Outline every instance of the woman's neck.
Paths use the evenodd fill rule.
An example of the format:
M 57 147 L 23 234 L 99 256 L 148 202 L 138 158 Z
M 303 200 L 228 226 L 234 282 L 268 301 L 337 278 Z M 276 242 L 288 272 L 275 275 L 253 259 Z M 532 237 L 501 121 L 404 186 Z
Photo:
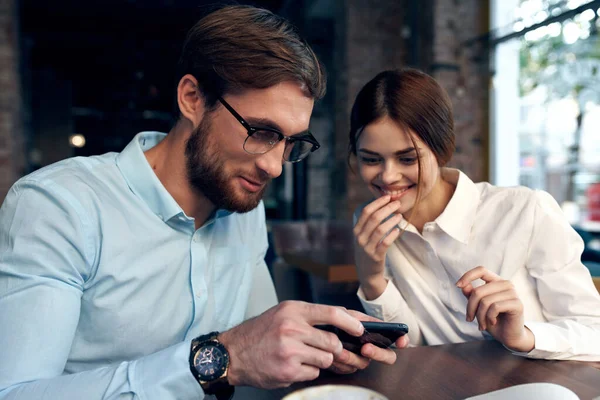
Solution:
M 427 197 L 420 200 L 416 210 L 414 208 L 404 215 L 405 219 L 410 221 L 421 234 L 425 224 L 434 220 L 440 216 L 450 201 L 456 188 L 456 184 L 450 182 L 444 179 L 440 173 L 434 187 Z

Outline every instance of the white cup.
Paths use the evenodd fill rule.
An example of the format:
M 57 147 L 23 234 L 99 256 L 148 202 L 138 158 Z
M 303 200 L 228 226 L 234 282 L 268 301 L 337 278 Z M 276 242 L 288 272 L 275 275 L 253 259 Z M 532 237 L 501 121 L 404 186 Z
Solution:
M 389 400 L 388 398 L 377 392 L 362 387 L 347 385 L 322 385 L 301 389 L 285 396 L 282 400 L 311 400 L 315 399 L 324 400 Z

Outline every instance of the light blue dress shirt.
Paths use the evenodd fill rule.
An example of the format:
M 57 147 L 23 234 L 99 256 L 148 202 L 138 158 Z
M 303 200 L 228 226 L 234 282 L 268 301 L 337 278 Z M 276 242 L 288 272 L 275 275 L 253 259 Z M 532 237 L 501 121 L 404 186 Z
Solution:
M 263 259 L 268 246 L 263 205 L 244 215 L 219 210 L 197 231 L 194 227 L 194 220 L 187 216 L 158 180 L 143 153 L 164 138 L 165 134 L 143 131 L 122 152 L 87 158 L 77 157 L 57 163 L 24 177 L 13 186 L 0 209 L 0 399 L 139 399 L 158 400 L 203 398 L 203 393 L 190 372 L 188 360 L 192 338 L 216 330 L 225 330 L 276 304 L 275 290 Z

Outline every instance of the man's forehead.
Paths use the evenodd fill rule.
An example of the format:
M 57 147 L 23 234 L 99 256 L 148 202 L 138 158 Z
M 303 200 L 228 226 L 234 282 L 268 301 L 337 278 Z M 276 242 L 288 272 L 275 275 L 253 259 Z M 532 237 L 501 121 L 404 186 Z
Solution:
M 276 129 L 287 135 L 292 135 L 307 131 L 314 104 L 314 99 L 306 94 L 301 85 L 295 82 L 282 82 L 267 88 L 261 89 L 250 89 L 226 96 L 225 100 L 251 125 L 264 126 Z
M 314 103 L 314 99 L 305 92 L 298 83 L 292 82 L 284 82 L 262 89 L 248 89 L 241 92 L 226 95 L 226 100 L 247 110 L 252 110 L 255 117 L 263 117 L 271 111 L 266 109 L 278 109 L 282 112 L 291 112 L 295 114 L 311 114 Z
M 231 89 L 228 94 L 235 97 L 237 97 L 271 96 L 285 94 L 293 94 L 301 96 L 309 100 L 315 101 L 314 100 L 308 91 L 306 85 L 302 83 L 293 81 L 283 81 L 274 85 L 263 88 L 241 88 Z

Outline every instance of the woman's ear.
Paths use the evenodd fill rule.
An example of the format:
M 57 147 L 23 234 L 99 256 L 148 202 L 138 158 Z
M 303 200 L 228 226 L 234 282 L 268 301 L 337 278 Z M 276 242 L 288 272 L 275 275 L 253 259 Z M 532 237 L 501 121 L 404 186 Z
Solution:
M 203 117 L 205 108 L 204 107 L 204 100 L 200 92 L 196 78 L 189 74 L 185 74 L 179 81 L 177 89 L 177 101 L 180 112 L 183 117 L 191 122 L 193 127 L 196 128 L 200 123 Z

